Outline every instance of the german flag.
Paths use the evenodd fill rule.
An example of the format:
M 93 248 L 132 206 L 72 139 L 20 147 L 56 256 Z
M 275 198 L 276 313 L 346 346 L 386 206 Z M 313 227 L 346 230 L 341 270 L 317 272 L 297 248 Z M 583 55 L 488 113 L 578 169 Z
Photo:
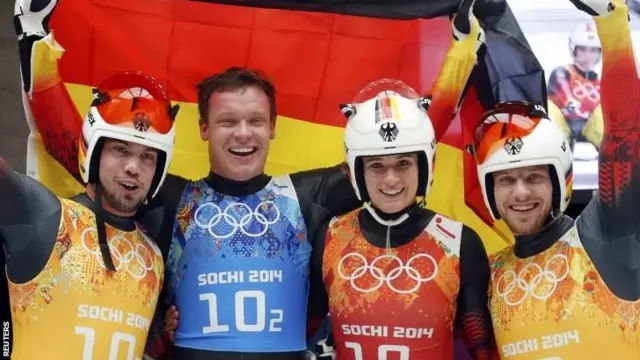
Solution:
M 51 15 L 50 34 L 31 47 L 32 55 L 22 57 L 23 76 L 26 80 L 25 110 L 33 132 L 29 144 L 28 171 L 58 195 L 68 197 L 84 190 L 77 177 L 74 143 L 70 140 L 79 136 L 81 120 L 91 101 L 91 88 L 116 71 L 141 70 L 155 77 L 168 89 L 170 98 L 182 107 L 177 119 L 177 144 L 170 172 L 193 179 L 206 175 L 208 167 L 206 144 L 199 139 L 195 85 L 204 77 L 234 65 L 261 69 L 273 79 L 277 88 L 278 119 L 276 133 L 267 162 L 267 172 L 273 175 L 332 165 L 344 160 L 342 136 L 345 122 L 337 104 L 351 101 L 361 88 L 379 78 L 397 78 L 424 94 L 430 89 L 451 42 L 451 28 L 448 16 L 457 10 L 460 0 L 329 1 L 317 0 L 195 1 L 189 0 L 60 0 Z M 475 14 L 485 30 L 488 48 L 474 71 L 461 114 L 446 131 L 437 149 L 435 181 L 427 203 L 430 208 L 463 222 L 477 231 L 484 240 L 488 251 L 494 253 L 513 241 L 504 224 L 491 223 L 478 188 L 473 158 L 465 153 L 465 144 L 469 144 L 479 114 L 497 101 L 524 99 L 542 104 L 546 98 L 543 71 L 529 47 L 505 1 L 477 0 Z M 53 128 L 68 129 L 64 136 L 50 137 Z M 50 117 L 46 125 L 34 126 L 38 117 Z M 41 96 L 47 92 L 54 97 Z

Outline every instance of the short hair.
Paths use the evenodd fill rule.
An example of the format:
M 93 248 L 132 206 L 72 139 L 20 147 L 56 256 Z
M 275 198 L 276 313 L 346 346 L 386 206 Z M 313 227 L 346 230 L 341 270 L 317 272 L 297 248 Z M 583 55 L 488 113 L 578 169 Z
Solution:
M 216 73 L 206 78 L 197 85 L 198 95 L 198 108 L 201 121 L 208 122 L 209 106 L 209 101 L 212 95 L 217 92 L 234 91 L 250 87 L 254 87 L 264 92 L 268 99 L 270 108 L 270 117 L 271 121 L 275 120 L 277 115 L 276 108 L 275 87 L 270 79 L 261 70 L 254 70 L 242 67 L 234 67 L 228 68 L 220 73 Z

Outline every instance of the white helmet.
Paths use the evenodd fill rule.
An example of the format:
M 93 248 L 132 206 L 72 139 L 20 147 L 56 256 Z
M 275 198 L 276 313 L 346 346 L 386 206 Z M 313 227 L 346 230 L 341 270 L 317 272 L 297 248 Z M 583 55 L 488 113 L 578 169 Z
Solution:
M 436 143 L 434 130 L 427 112 L 430 102 L 429 97 L 421 97 L 409 86 L 399 80 L 383 79 L 369 84 L 360 92 L 352 104 L 341 104 L 341 110 L 348 120 L 345 131 L 345 157 L 350 170 L 351 182 L 358 198 L 363 201 L 376 220 L 384 224 L 391 225 L 404 221 L 408 215 L 393 222 L 382 221 L 369 204 L 370 199 L 366 189 L 362 157 L 391 155 L 418 152 L 418 161 L 419 179 L 417 196 L 426 198 L 432 182 L 432 174 Z
M 568 141 L 563 133 L 548 117 L 542 106 L 521 101 L 500 103 L 483 115 L 476 132 L 473 152 L 476 160 L 478 175 L 485 203 L 494 220 L 500 219 L 494 197 L 492 173 L 503 170 L 540 165 L 551 165 L 550 173 L 553 187 L 553 196 L 552 205 L 555 212 L 565 212 L 571 197 L 573 181 L 571 150 Z
M 154 197 L 157 193 L 166 176 L 173 153 L 175 137 L 175 129 L 173 122 L 180 106 L 172 106 L 163 87 L 153 78 L 141 72 L 123 72 L 108 78 L 93 90 L 93 101 L 83 124 L 81 137 L 78 150 L 80 173 L 85 183 L 96 183 L 100 180 L 98 176 L 100 153 L 103 139 L 107 138 L 120 140 L 150 147 L 160 151 L 156 172 L 149 190 L 148 198 Z
M 578 25 L 574 30 L 569 37 L 569 46 L 570 52 L 572 57 L 575 57 L 576 51 L 576 47 L 580 46 L 581 47 L 596 48 L 601 49 L 601 44 L 598 36 L 596 27 L 593 22 L 586 22 Z

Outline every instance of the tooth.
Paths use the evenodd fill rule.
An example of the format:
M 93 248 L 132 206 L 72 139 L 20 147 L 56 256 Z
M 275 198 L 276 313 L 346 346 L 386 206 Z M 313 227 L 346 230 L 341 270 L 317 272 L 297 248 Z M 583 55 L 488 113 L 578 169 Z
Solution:
M 253 147 L 247 147 L 245 148 L 231 148 L 231 151 L 235 152 L 244 153 L 249 153 L 255 150 L 254 149 Z

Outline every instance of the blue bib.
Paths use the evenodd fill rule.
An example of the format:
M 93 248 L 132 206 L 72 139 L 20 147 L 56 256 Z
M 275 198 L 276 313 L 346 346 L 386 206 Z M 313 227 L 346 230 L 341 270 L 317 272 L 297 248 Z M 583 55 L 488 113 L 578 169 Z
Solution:
M 273 179 L 264 189 L 252 195 L 237 197 L 220 194 L 211 189 L 205 181 L 189 182 L 179 205 L 167 267 L 171 290 L 180 314 L 178 327 L 175 334 L 175 346 L 207 350 L 247 352 L 279 352 L 306 350 L 306 309 L 309 285 L 309 265 L 311 250 L 307 237 L 307 231 L 295 190 L 288 175 Z

